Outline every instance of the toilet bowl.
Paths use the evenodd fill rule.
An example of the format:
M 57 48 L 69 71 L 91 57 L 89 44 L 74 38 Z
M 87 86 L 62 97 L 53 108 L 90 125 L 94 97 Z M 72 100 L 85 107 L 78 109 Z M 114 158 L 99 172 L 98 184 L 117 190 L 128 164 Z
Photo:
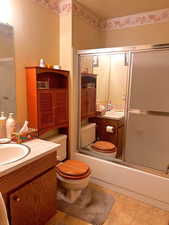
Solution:
M 83 162 L 76 160 L 68 160 L 66 161 L 58 164 L 56 168 L 57 174 L 57 179 L 58 177 L 60 188 L 61 186 L 60 193 L 60 198 L 66 201 L 67 202 L 72 203 L 76 201 L 76 200 L 80 195 L 83 189 L 85 189 L 88 185 L 90 178 L 91 171 L 90 170 L 89 166 Z
M 117 149 L 115 145 L 110 142 L 106 141 L 96 141 L 96 125 L 95 123 L 91 123 L 86 125 L 81 128 L 81 147 L 87 149 L 93 153 L 97 156 L 97 155 L 104 158 L 110 157 L 111 158 L 115 158 L 117 154 Z

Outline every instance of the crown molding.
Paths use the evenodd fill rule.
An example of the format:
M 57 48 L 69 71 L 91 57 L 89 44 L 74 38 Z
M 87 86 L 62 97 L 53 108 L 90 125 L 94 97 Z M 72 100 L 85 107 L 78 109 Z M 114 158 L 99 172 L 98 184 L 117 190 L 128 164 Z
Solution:
M 56 13 L 60 15 L 67 13 L 72 13 L 72 15 L 78 16 L 83 19 L 89 24 L 93 26 L 97 29 L 102 31 L 106 31 L 110 32 L 114 30 L 119 30 L 133 27 L 146 25 L 151 24 L 155 24 L 167 22 L 169 21 L 169 8 L 153 11 L 142 13 L 138 13 L 138 14 L 121 17 L 112 18 L 104 20 L 102 20 L 97 16 L 80 4 L 75 0 L 33 0 L 33 1 L 38 3 L 42 6 L 50 9 Z

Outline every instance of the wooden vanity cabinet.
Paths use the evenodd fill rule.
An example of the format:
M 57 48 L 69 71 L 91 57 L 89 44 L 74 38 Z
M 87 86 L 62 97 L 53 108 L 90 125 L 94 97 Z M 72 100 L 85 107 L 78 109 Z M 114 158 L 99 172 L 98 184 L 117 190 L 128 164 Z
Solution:
M 0 178 L 0 189 L 4 197 L 7 208 L 9 219 L 11 225 L 45 225 L 50 218 L 56 214 L 56 192 L 57 188 L 56 177 L 56 168 L 55 170 L 56 162 L 56 153 L 50 153 L 46 156 L 41 158 L 10 173 Z
M 56 177 L 56 171 L 54 168 L 52 169 L 21 187 L 9 195 L 10 201 L 10 207 L 11 225 L 36 225 L 45 224 L 56 212 L 56 207 L 54 207 L 56 204 L 56 195 L 53 194 L 56 193 L 56 187 L 55 183 Z
M 28 118 L 31 127 L 37 129 L 40 135 L 49 130 L 57 128 L 68 128 L 69 121 L 68 120 L 68 85 L 69 73 L 68 71 L 51 69 L 38 67 L 26 67 L 27 91 Z

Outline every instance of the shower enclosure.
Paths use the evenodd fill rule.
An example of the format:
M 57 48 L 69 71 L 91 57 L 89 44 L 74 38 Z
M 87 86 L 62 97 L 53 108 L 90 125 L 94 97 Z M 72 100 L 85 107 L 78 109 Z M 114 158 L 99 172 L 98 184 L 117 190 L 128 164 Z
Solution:
M 168 102 L 169 90 L 169 45 L 156 45 L 154 46 L 142 46 L 118 48 L 89 50 L 78 51 L 79 65 L 79 134 L 79 152 L 111 162 L 115 162 L 161 175 L 160 171 L 164 173 L 169 167 L 169 153 L 168 149 L 169 143 L 169 106 Z M 105 141 L 114 144 L 117 150 L 115 155 L 107 151 L 97 151 L 91 146 L 98 141 Z

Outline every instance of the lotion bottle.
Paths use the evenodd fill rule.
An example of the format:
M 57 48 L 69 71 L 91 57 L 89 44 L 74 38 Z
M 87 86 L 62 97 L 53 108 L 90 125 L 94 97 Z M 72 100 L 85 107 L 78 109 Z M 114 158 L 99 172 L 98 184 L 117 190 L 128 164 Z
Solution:
M 6 122 L 6 128 L 7 138 L 11 138 L 12 136 L 12 134 L 15 130 L 16 123 L 14 118 L 13 117 L 14 113 L 9 113 L 9 116 Z
M 6 136 L 6 118 L 4 112 L 1 112 L 0 119 L 0 138 L 5 138 Z

